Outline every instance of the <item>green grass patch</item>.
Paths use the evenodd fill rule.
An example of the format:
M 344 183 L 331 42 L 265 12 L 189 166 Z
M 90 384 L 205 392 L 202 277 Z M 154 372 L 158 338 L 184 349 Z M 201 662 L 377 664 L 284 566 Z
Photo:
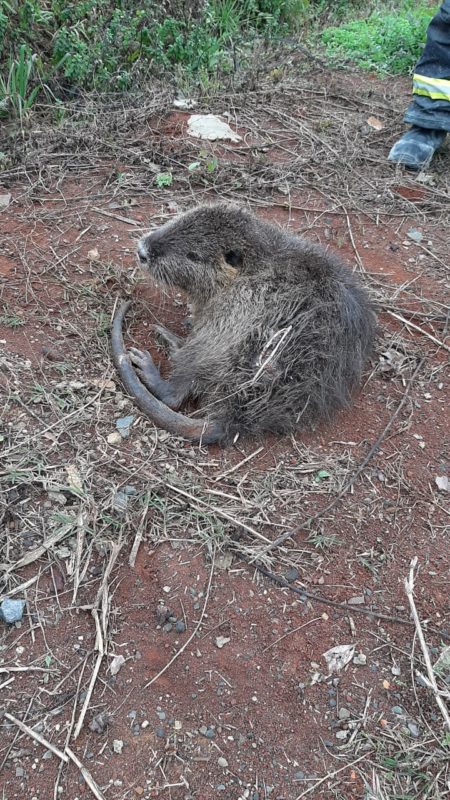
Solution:
M 289 37 L 289 46 L 295 49 L 295 42 L 307 38 L 314 46 L 324 46 L 332 59 L 350 58 L 362 67 L 387 72 L 408 71 L 419 54 L 432 12 L 422 0 L 416 8 L 413 0 L 384 0 L 381 4 L 375 0 L 338 0 L 331 4 L 325 0 L 191 0 L 167 0 L 164 4 L 148 0 L 0 0 L 0 116 L 25 119 L 38 98 L 44 95 L 54 103 L 87 91 L 125 91 L 146 86 L 153 76 L 169 76 L 182 87 L 220 82 L 227 76 L 251 63 L 255 46 L 261 42 L 277 44 Z M 328 27 L 321 36 L 324 25 L 339 23 L 339 27 Z
M 326 47 L 328 55 L 335 59 L 350 59 L 362 68 L 380 73 L 407 73 L 413 68 L 421 53 L 426 37 L 426 31 L 430 20 L 439 6 L 431 7 L 423 3 L 405 2 L 395 11 L 374 10 L 367 18 L 348 21 L 337 27 L 331 27 L 322 32 L 321 38 Z

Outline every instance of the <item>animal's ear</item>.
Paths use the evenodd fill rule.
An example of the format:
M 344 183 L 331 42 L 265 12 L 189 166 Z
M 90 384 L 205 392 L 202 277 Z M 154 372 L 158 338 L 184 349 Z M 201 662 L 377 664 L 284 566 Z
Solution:
M 243 259 L 241 251 L 237 250 L 231 250 L 225 253 L 225 259 L 228 264 L 233 267 L 238 268 L 242 267 Z

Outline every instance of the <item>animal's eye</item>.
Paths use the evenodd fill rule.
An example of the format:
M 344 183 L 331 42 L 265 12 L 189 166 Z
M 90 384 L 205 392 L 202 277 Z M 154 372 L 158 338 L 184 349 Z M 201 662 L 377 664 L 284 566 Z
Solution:
M 201 261 L 201 258 L 199 254 L 194 252 L 188 252 L 187 254 L 187 258 L 192 261 L 197 263 Z
M 228 264 L 234 267 L 241 267 L 243 262 L 242 253 L 238 250 L 230 250 L 225 255 L 225 259 Z

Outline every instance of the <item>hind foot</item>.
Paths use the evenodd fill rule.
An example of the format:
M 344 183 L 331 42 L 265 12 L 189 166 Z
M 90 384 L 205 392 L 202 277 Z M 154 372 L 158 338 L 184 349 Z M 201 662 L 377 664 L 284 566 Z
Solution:
M 169 352 L 170 356 L 174 355 L 180 348 L 184 343 L 183 338 L 175 334 L 164 326 L 158 324 L 154 325 L 154 329 L 157 334 L 167 347 Z
M 142 351 L 136 348 L 132 347 L 128 352 L 131 361 L 140 380 L 155 397 L 163 402 L 172 409 L 177 409 L 182 403 L 186 396 L 187 392 L 177 393 L 174 390 L 170 382 L 161 378 L 159 370 L 155 364 L 151 355 L 148 351 Z

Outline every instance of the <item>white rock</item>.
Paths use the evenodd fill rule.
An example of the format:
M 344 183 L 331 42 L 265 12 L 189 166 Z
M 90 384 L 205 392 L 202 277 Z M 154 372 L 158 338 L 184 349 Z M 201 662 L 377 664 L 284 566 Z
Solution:
M 218 117 L 212 114 L 201 115 L 197 114 L 190 117 L 188 121 L 188 134 L 197 138 L 211 140 L 230 140 L 234 142 L 242 141 L 242 137 L 231 129 L 229 125 Z

